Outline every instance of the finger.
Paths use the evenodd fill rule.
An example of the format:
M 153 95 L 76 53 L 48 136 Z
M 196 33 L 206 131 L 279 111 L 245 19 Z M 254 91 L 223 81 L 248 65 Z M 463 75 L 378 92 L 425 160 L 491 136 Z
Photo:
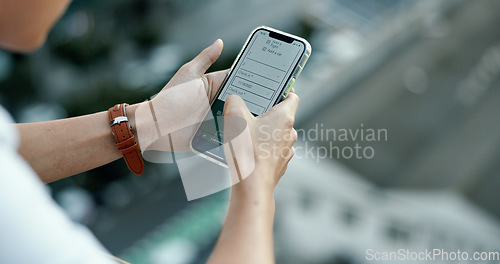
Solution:
M 290 93 L 295 93 L 295 90 L 293 86 L 290 91 Z
M 223 70 L 221 71 L 213 72 L 205 75 L 208 85 L 208 90 L 207 92 L 210 98 L 210 100 L 213 100 L 215 95 L 217 94 L 217 92 L 220 88 L 229 70 Z
M 296 151 L 294 147 L 292 146 L 290 150 L 288 158 L 288 162 L 292 159 L 295 154 Z
M 289 93 L 285 99 L 281 102 L 273 107 L 267 114 L 272 115 L 276 114 L 277 113 L 287 113 L 287 115 L 295 116 L 299 102 L 299 97 L 294 93 Z
M 275 180 L 275 185 L 278 184 L 278 183 L 281 179 L 286 171 L 288 166 L 288 161 L 287 163 L 280 171 L 278 175 L 280 176 Z
M 223 47 L 223 43 L 221 39 L 217 39 L 213 44 L 206 48 L 192 60 L 188 64 L 190 69 L 198 76 L 202 76 L 207 70 L 219 57 L 222 51 Z
M 230 95 L 226 100 L 224 106 L 223 115 L 226 116 L 235 116 L 243 118 L 248 118 L 253 116 L 248 109 L 245 103 L 239 96 L 235 95 Z

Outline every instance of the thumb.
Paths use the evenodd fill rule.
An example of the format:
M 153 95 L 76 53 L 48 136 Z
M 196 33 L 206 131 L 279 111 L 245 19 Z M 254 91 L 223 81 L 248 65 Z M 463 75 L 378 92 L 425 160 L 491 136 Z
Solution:
M 227 98 L 224 105 L 223 114 L 225 116 L 233 116 L 240 117 L 246 119 L 253 117 L 253 116 L 248 109 L 244 101 L 238 96 L 233 94 L 228 97 Z
M 197 76 L 202 76 L 208 69 L 219 57 L 222 51 L 223 47 L 223 43 L 221 39 L 217 39 L 213 44 L 206 48 L 192 60 L 188 64 L 189 66 Z
M 243 135 L 244 141 L 240 137 L 254 117 L 253 116 L 248 109 L 245 103 L 239 96 L 235 95 L 230 95 L 226 100 L 224 106 L 223 115 L 224 113 L 224 143 L 229 143 L 233 144 L 233 150 L 239 151 L 252 148 L 248 148 L 248 144 L 252 145 L 251 144 L 250 134 Z M 231 159 L 228 159 L 229 164 L 233 163 Z M 235 154 L 232 150 L 230 156 Z M 238 137 L 241 140 L 237 140 Z M 242 156 L 240 155 L 236 155 L 237 156 Z

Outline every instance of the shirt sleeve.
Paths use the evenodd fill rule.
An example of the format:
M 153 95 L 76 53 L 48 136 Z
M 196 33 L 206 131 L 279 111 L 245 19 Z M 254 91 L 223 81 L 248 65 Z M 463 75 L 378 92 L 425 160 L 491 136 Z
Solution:
M 99 264 L 106 264 L 117 263 L 108 256 L 106 250 L 86 227 L 71 221 L 54 201 L 41 181 L 27 163 L 18 153 L 11 143 L 6 143 L 3 137 L 0 142 L 0 263 L 30 264 L 34 263 L 49 264 L 69 263 L 82 264 L 86 263 Z

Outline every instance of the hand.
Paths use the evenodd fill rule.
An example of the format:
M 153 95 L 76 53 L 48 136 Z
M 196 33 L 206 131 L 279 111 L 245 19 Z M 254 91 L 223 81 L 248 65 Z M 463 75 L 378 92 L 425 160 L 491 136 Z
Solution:
M 226 100 L 224 110 L 224 115 L 227 120 L 230 117 L 237 117 L 245 120 L 250 132 L 250 139 L 253 146 L 253 157 L 248 157 L 248 155 L 239 155 L 255 160 L 238 160 L 238 164 L 254 162 L 255 166 L 252 173 L 245 179 L 234 187 L 248 193 L 262 193 L 272 194 L 276 185 L 285 171 L 288 163 L 295 153 L 293 146 L 297 138 L 297 133 L 293 127 L 296 110 L 299 102 L 299 98 L 292 89 L 286 99 L 261 116 L 255 117 L 252 115 L 241 98 L 235 95 L 229 96 Z M 238 145 L 233 147 L 234 151 L 238 152 Z M 226 149 L 226 157 L 231 156 Z M 227 162 L 231 165 L 230 160 Z M 238 157 L 238 153 L 234 156 Z
M 203 120 L 212 100 L 220 87 L 227 73 L 227 70 L 205 74 L 206 70 L 217 60 L 221 53 L 223 48 L 223 41 L 219 39 L 210 46 L 205 49 L 197 56 L 192 60 L 181 67 L 172 78 L 164 87 L 159 94 L 154 97 L 149 103 L 142 103 L 138 108 L 136 112 L 136 118 L 138 139 L 142 152 L 147 148 L 156 150 L 167 151 L 190 151 L 190 141 L 199 123 Z M 171 143 L 167 135 L 170 135 Z
M 213 100 L 215 95 L 223 81 L 228 71 L 228 70 L 219 71 L 207 74 L 205 73 L 208 69 L 219 57 L 223 49 L 223 43 L 221 39 L 217 39 L 213 44 L 205 49 L 192 60 L 182 66 L 165 86 L 160 93 L 178 85 L 194 81 L 200 82 L 211 101 Z M 185 100 L 194 99 L 186 95 Z

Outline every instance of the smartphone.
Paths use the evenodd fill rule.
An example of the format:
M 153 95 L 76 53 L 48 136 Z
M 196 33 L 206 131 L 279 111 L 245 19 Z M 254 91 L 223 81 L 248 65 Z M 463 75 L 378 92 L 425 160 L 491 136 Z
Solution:
M 239 95 L 245 102 L 250 112 L 256 116 L 266 112 L 286 97 L 307 61 L 311 53 L 311 46 L 305 39 L 265 26 L 260 26 L 253 30 L 237 57 L 211 105 L 211 112 L 214 119 L 210 122 L 202 122 L 191 141 L 191 148 L 193 152 L 217 164 L 227 167 L 227 163 L 224 156 L 223 139 L 223 118 L 216 118 L 222 116 L 225 101 L 228 96 L 234 94 Z

